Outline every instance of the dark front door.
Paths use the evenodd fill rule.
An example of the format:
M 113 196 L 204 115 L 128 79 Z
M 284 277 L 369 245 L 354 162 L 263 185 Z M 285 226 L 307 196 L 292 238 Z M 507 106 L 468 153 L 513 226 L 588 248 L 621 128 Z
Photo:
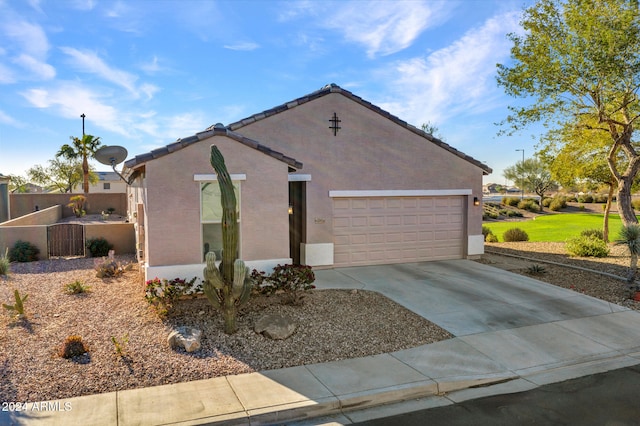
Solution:
M 301 260 L 300 253 L 300 244 L 306 241 L 306 182 L 289 182 L 289 216 L 290 248 L 290 256 L 295 264 L 300 264 Z

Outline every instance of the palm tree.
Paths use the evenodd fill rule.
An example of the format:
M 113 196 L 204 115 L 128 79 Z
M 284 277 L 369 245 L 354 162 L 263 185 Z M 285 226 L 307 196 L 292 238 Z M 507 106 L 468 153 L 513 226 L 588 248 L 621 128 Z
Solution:
M 629 274 L 627 278 L 627 283 L 631 297 L 635 291 L 640 290 L 638 286 L 634 284 L 637 271 L 638 257 L 640 254 L 640 224 L 631 224 L 622 227 L 619 235 L 620 239 L 615 243 L 627 246 L 631 256 Z
M 85 134 L 81 139 L 73 136 L 69 137 L 72 141 L 72 145 L 64 144 L 56 155 L 56 157 L 63 157 L 71 160 L 79 158 L 82 158 L 83 182 L 83 191 L 86 195 L 89 191 L 89 169 L 88 158 L 94 158 L 96 149 L 101 145 L 100 137 L 94 137 L 93 135 Z

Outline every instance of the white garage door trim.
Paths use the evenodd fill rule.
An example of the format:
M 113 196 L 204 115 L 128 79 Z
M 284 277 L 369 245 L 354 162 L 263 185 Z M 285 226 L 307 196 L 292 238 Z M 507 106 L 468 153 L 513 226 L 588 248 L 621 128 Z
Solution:
M 443 190 L 329 190 L 329 197 L 333 198 L 342 197 L 390 197 L 413 196 L 423 197 L 426 196 L 453 196 L 472 195 L 472 189 L 447 189 Z
M 446 196 L 418 196 L 414 195 L 390 196 L 379 196 L 377 191 L 375 196 L 334 197 L 333 210 L 334 266 L 351 266 L 377 264 L 384 264 L 462 258 L 465 250 L 467 214 L 465 196 L 457 194 Z

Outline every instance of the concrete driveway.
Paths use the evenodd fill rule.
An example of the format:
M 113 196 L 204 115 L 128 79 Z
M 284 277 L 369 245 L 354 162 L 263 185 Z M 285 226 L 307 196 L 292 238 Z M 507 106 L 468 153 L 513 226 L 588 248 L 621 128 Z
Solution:
M 623 307 L 520 275 L 468 260 L 445 261 L 343 268 L 316 271 L 316 287 L 323 289 L 333 288 L 370 290 L 379 292 L 441 327 L 458 337 L 492 331 L 497 331 L 626 311 Z

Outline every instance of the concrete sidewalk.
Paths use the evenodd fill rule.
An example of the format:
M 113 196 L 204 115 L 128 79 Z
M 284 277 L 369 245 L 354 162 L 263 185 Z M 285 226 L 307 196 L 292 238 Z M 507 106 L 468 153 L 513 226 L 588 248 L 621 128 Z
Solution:
M 335 269 L 316 271 L 316 286 L 321 289 L 333 288 L 362 289 L 378 291 L 454 334 L 456 338 L 389 354 L 155 387 L 121 391 L 49 402 L 44 405 L 29 403 L 25 412 L 0 412 L 0 424 L 33 425 L 105 425 L 216 424 L 313 424 L 327 422 L 346 424 L 400 411 L 443 405 L 491 394 L 524 391 L 542 385 L 640 363 L 640 313 L 596 299 L 489 266 L 466 260 Z

